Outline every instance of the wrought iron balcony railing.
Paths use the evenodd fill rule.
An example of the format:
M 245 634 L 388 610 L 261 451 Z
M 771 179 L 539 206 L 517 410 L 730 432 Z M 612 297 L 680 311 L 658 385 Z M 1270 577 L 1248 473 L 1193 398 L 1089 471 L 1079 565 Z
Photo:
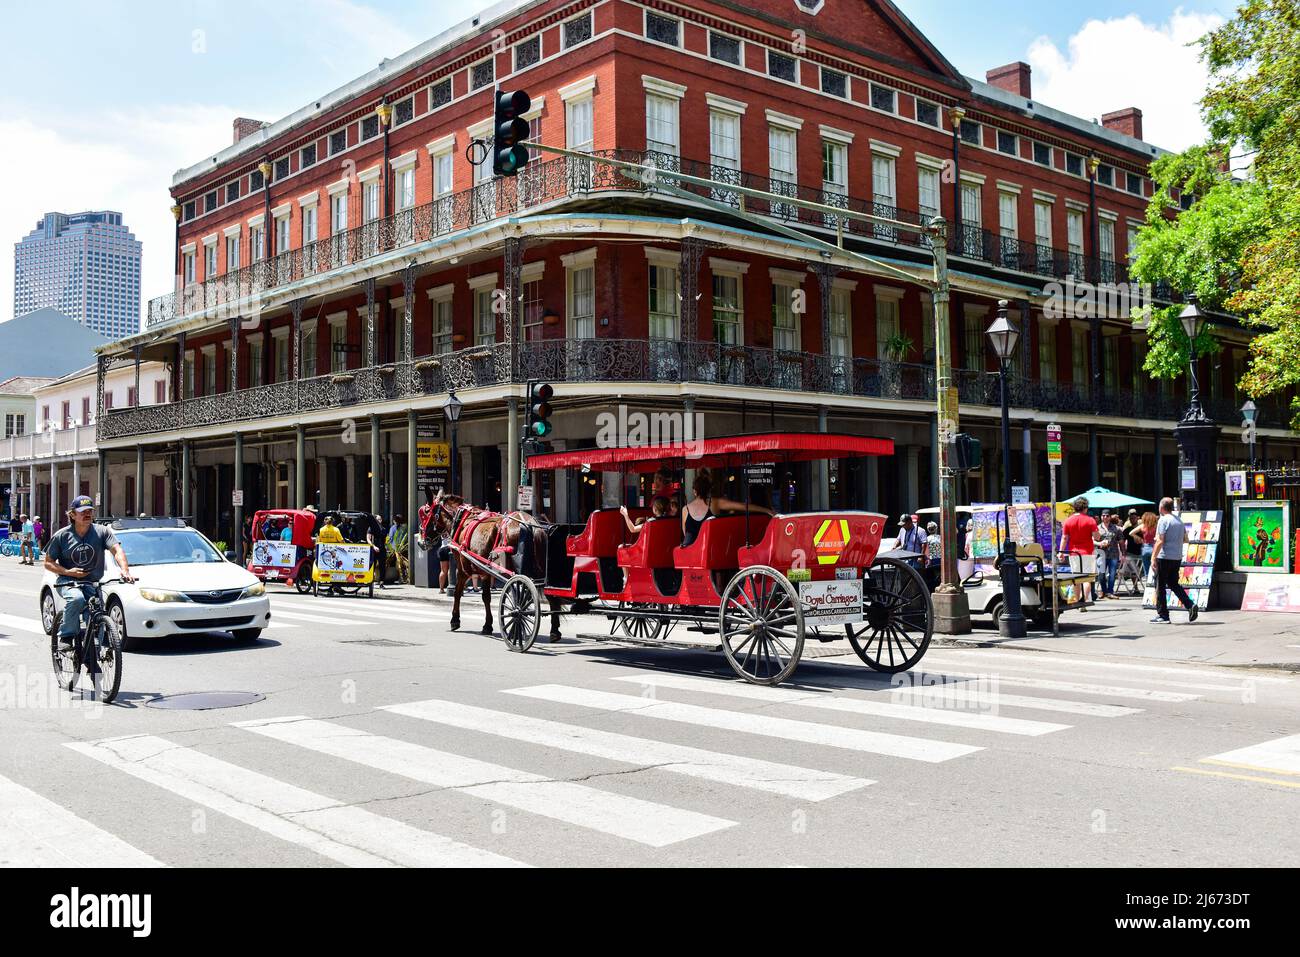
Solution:
M 100 439 L 144 436 L 197 427 L 276 419 L 291 421 L 301 412 L 348 408 L 421 397 L 540 379 L 556 383 L 603 385 L 614 383 L 706 383 L 782 392 L 794 392 L 932 403 L 936 396 L 934 366 L 706 342 L 668 340 L 553 339 L 521 343 L 513 363 L 506 344 L 472 347 L 436 356 L 187 399 L 180 402 L 108 411 L 99 421 Z M 1094 400 L 1088 387 L 1041 382 L 1014 376 L 1010 380 L 1012 405 L 1021 409 L 1177 421 L 1186 409 L 1186 400 L 1153 393 L 1105 390 Z M 999 380 L 995 373 L 965 370 L 954 373 L 963 406 L 995 407 L 1000 403 Z M 1241 417 L 1229 401 L 1206 402 L 1206 412 L 1225 425 L 1238 425 Z M 609 390 L 594 388 L 595 395 Z
M 519 176 L 490 181 L 345 231 L 151 300 L 147 312 L 148 329 L 204 310 L 245 309 L 260 293 L 413 245 L 552 204 L 611 190 L 652 193 L 671 198 L 659 185 L 671 182 L 666 176 L 656 180 L 656 170 L 669 170 L 922 226 L 930 219 L 918 211 L 725 167 L 651 151 L 614 150 L 595 154 L 641 165 L 645 172 L 632 177 L 606 165 L 568 156 L 528 166 Z M 1059 279 L 1072 275 L 1084 281 L 1127 282 L 1127 266 L 1003 237 L 977 226 L 963 225 L 949 235 L 949 252 L 993 267 Z M 848 237 L 914 247 L 929 246 L 928 236 L 767 200 L 748 198 L 722 187 L 679 186 L 687 192 L 803 228 L 838 231 Z

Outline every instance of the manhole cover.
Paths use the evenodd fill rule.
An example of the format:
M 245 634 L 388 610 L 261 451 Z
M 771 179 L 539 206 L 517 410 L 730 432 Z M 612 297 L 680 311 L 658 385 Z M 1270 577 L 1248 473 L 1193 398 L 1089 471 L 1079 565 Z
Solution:
M 341 640 L 340 643 L 350 643 L 378 647 L 416 647 L 418 643 L 409 642 L 386 639 L 355 639 L 353 640 Z
M 196 692 L 156 697 L 146 702 L 146 707 L 174 710 L 208 710 L 230 708 L 244 706 L 264 700 L 265 694 L 251 692 Z

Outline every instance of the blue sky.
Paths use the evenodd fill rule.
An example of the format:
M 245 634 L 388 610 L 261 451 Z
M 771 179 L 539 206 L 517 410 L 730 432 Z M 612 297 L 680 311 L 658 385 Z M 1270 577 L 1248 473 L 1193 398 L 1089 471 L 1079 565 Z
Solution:
M 0 321 L 12 316 L 12 243 L 23 237 L 46 209 L 119 208 L 145 245 L 143 300 L 159 295 L 170 287 L 170 174 L 229 142 L 231 120 L 238 114 L 273 120 L 488 5 L 486 0 L 301 0 L 287 4 L 268 0 L 47 0 L 43 3 L 7 4 L 0 54 L 0 179 L 24 188 L 0 191 Z M 981 77 L 987 68 L 1023 58 L 1033 64 L 1037 100 L 1090 118 L 1132 104 L 1147 111 L 1147 138 L 1174 149 L 1188 145 L 1200 135 L 1194 100 L 1205 79 L 1185 44 L 1234 9 L 1227 0 L 1090 0 L 1089 4 L 904 0 L 899 5 L 962 72 Z

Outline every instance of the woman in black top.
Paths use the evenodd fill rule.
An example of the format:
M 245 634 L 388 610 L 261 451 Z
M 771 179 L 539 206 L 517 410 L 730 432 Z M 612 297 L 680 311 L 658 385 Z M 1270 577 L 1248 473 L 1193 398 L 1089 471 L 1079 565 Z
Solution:
M 712 475 L 708 468 L 698 470 L 693 486 L 694 496 L 682 512 L 682 522 L 683 534 L 681 547 L 688 547 L 695 542 L 702 526 L 706 520 L 725 511 L 740 512 L 756 512 L 769 515 L 775 514 L 771 509 L 751 503 L 748 507 L 743 503 L 712 494 Z

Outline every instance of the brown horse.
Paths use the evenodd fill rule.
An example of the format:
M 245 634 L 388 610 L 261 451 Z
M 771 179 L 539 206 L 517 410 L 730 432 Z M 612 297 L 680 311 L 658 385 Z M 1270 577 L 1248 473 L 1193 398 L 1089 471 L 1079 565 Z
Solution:
M 460 604 L 463 592 L 471 575 L 483 575 L 484 585 L 482 590 L 485 618 L 482 634 L 491 635 L 494 631 L 491 607 L 491 575 L 486 575 L 465 555 L 466 551 L 494 565 L 509 567 L 511 557 L 520 547 L 523 526 L 530 526 L 529 542 L 531 547 L 530 566 L 535 569 L 545 569 L 548 531 L 532 514 L 517 511 L 507 514 L 496 513 L 468 505 L 461 497 L 440 493 L 421 512 L 419 546 L 425 549 L 435 548 L 443 538 L 453 539 L 458 547 L 455 553 L 457 574 L 450 628 L 453 632 L 460 629 Z M 552 602 L 550 641 L 557 642 L 561 637 L 558 614 Z

